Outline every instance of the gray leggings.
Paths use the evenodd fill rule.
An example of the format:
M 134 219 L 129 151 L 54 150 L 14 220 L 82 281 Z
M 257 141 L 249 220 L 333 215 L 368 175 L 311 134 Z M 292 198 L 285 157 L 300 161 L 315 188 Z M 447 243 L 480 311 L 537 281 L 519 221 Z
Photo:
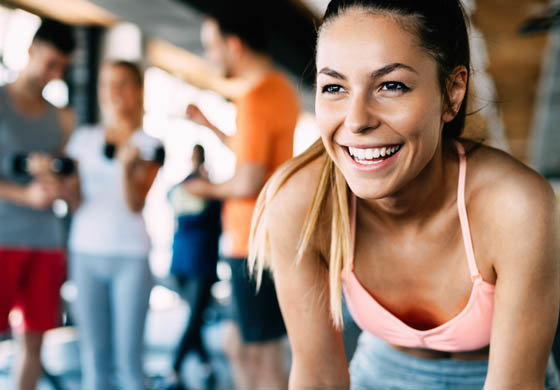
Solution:
M 78 296 L 73 305 L 73 312 L 78 323 L 82 369 L 82 390 L 114 389 L 115 381 L 125 390 L 144 390 L 142 367 L 142 359 L 144 327 L 152 281 L 147 259 L 134 257 L 97 255 L 78 253 L 70 253 L 70 275 L 78 290 Z M 116 368 L 115 377 L 112 368 Z

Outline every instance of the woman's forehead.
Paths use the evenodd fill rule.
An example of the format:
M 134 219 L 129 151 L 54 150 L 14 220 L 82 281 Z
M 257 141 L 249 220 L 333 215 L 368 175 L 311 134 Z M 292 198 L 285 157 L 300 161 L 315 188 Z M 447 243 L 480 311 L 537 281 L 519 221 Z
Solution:
M 133 71 L 124 66 L 117 64 L 113 64 L 109 63 L 102 66 L 101 71 L 101 78 L 112 79 L 134 79 Z
M 360 62 L 377 62 L 381 64 L 398 62 L 403 63 L 418 61 L 418 56 L 426 55 L 425 51 L 419 45 L 416 38 L 408 29 L 404 29 L 402 25 L 396 18 L 385 13 L 375 13 L 368 11 L 350 9 L 328 22 L 321 28 L 317 46 L 317 67 L 326 66 L 337 64 L 343 67 L 347 65 L 351 66 Z

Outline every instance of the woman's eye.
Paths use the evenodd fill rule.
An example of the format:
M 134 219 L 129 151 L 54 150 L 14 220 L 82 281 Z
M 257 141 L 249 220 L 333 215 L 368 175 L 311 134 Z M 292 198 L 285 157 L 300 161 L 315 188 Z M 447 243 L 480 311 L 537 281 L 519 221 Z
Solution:
M 322 88 L 322 93 L 333 94 L 339 93 L 343 91 L 343 87 L 342 87 L 339 85 L 330 84 L 323 87 Z
M 401 92 L 406 92 L 410 90 L 406 85 L 400 82 L 399 82 L 389 81 L 391 82 L 386 82 L 382 84 L 381 85 L 381 89 L 382 91 Z

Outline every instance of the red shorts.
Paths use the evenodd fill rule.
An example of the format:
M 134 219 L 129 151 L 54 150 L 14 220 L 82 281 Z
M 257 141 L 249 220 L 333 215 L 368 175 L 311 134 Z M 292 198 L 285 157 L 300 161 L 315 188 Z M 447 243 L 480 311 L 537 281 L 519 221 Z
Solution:
M 8 317 L 11 310 L 15 308 L 19 309 L 23 315 L 22 330 L 43 332 L 57 326 L 59 322 L 60 288 L 66 276 L 66 256 L 64 251 L 59 249 L 47 250 L 13 249 L 0 248 L 0 333 L 9 330 L 9 324 Z

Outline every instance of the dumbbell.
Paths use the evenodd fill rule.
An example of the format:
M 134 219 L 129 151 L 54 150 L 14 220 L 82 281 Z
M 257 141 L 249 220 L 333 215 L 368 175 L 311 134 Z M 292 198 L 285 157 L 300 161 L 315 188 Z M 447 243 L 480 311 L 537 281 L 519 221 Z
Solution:
M 6 157 L 4 164 L 8 171 L 9 171 L 16 175 L 30 175 L 28 168 L 28 154 L 22 153 L 17 153 Z M 68 176 L 76 172 L 76 165 L 73 159 L 65 156 L 56 156 L 51 159 L 49 168 L 52 173 L 63 176 Z
M 135 143 L 139 150 L 140 159 L 145 161 L 158 163 L 159 164 L 163 164 L 165 159 L 165 151 L 164 147 L 160 145 L 154 147 L 154 144 L 140 143 Z M 105 142 L 103 149 L 103 154 L 106 158 L 111 159 L 115 158 L 118 146 L 113 143 Z

